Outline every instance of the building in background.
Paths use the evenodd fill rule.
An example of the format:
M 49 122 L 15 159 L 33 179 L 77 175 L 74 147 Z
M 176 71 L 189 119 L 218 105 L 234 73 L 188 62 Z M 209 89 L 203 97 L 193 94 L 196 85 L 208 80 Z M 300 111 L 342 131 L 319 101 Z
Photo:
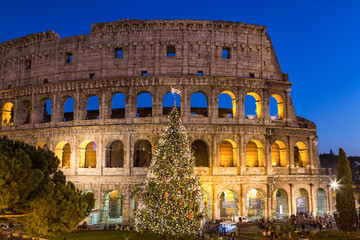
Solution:
M 295 212 L 307 211 L 320 215 L 333 210 L 330 183 L 333 177 L 328 169 L 321 168 L 318 155 L 316 128 L 314 123 L 296 115 L 290 95 L 292 85 L 287 75 L 282 72 L 266 27 L 238 22 L 187 20 L 135 20 L 127 19 L 114 22 L 93 24 L 90 34 L 63 38 L 53 31 L 38 33 L 0 43 L 0 100 L 2 112 L 1 135 L 54 151 L 60 160 L 60 168 L 75 185 L 84 192 L 93 192 L 96 199 L 96 206 L 89 218 L 90 224 L 132 221 L 137 204 L 137 190 L 144 179 L 158 138 L 163 132 L 167 114 L 174 103 L 171 87 L 178 89 L 183 93 L 175 97 L 196 158 L 196 170 L 200 175 L 208 219 L 227 218 L 233 216 L 246 216 L 250 218 L 284 218 Z

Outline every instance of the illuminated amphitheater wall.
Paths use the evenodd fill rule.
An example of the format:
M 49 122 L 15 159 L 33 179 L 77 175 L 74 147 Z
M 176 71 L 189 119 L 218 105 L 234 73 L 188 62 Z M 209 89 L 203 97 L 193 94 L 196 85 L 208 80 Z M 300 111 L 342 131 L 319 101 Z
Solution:
M 0 90 L 2 115 L 1 135 L 53 150 L 60 160 L 60 168 L 81 191 L 95 193 L 96 205 L 89 219 L 90 223 L 127 222 L 133 220 L 133 212 L 137 205 L 137 190 L 143 180 L 158 138 L 163 132 L 166 116 L 173 102 L 173 97 L 169 93 L 172 86 L 182 91 L 181 97 L 176 95 L 180 112 L 196 157 L 196 170 L 201 176 L 207 215 L 210 219 L 227 218 L 231 216 L 247 216 L 251 218 L 269 217 L 282 218 L 298 211 L 308 211 L 318 214 L 333 210 L 333 204 L 329 184 L 331 177 L 329 169 L 322 169 L 319 164 L 316 128 L 315 124 L 303 118 L 296 116 L 290 94 L 292 85 L 287 74 L 282 73 L 273 46 L 264 26 L 235 22 L 187 20 L 151 20 L 147 21 L 126 19 L 115 22 L 93 24 L 89 34 L 63 38 L 53 31 L 38 33 L 0 43 Z M 255 110 L 253 114 L 245 114 L 245 102 L 251 100 Z M 272 96 L 277 107 L 275 116 L 270 116 L 269 107 Z

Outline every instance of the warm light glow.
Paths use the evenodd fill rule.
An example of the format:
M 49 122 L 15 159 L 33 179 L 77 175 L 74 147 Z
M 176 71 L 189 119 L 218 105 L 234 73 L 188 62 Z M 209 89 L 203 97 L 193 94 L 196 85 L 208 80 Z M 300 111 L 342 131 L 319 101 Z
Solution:
M 274 94 L 270 97 L 274 97 L 277 102 L 278 112 L 278 120 L 282 120 L 284 117 L 284 102 L 281 96 L 277 94 Z
M 228 139 L 223 141 L 222 142 L 220 145 L 220 166 L 227 167 L 232 167 L 236 165 L 236 146 L 234 141 Z
M 262 167 L 263 165 L 263 148 L 261 144 L 258 140 L 251 140 L 247 143 L 246 148 L 246 166 L 249 167 Z
M 298 167 L 307 167 L 307 150 L 306 145 L 302 142 L 297 142 L 294 147 L 294 156 L 295 166 Z
M 14 105 L 10 102 L 9 102 L 4 105 L 2 113 L 2 126 L 12 126 L 13 124 L 13 111 Z
M 275 167 L 286 167 L 287 163 L 286 156 L 287 155 L 286 146 L 282 141 L 275 141 L 272 145 L 271 152 L 272 166 Z
M 260 198 L 260 196 L 257 190 L 256 189 L 252 189 L 248 192 L 247 197 L 247 198 L 256 199 Z
M 333 180 L 332 180 L 330 184 L 331 188 L 335 190 L 337 190 L 339 187 L 339 185 L 337 181 L 335 180 L 337 179 Z

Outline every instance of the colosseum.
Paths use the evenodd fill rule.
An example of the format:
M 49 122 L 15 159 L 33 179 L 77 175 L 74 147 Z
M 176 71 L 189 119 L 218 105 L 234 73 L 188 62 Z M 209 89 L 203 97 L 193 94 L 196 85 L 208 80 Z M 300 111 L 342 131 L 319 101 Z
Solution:
M 139 20 L 125 19 L 114 22 L 93 24 L 89 34 L 60 38 L 56 32 L 50 31 L 28 35 L 24 37 L 0 43 L 0 101 L 2 110 L 1 135 L 54 151 L 60 162 L 59 167 L 65 174 L 81 191 L 94 193 L 96 200 L 95 208 L 89 216 L 89 224 L 132 222 L 137 204 L 137 191 L 145 177 L 157 140 L 163 132 L 167 114 L 174 103 L 171 87 L 181 90 L 181 95 L 175 95 L 176 103 L 187 131 L 196 159 L 196 170 L 202 184 L 207 217 L 212 220 L 234 216 L 285 218 L 294 213 L 306 210 L 318 216 L 334 209 L 330 184 L 332 177 L 330 170 L 321 168 L 318 155 L 316 124 L 296 115 L 290 94 L 292 85 L 287 74 L 282 73 L 274 48 L 264 26 L 236 22 L 192 20 Z

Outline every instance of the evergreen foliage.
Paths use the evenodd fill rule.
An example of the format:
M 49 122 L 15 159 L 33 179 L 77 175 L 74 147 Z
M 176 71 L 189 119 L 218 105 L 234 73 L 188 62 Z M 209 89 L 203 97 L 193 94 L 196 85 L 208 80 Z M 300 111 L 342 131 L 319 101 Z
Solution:
M 146 178 L 140 189 L 139 196 L 139 203 L 135 218 L 135 223 L 137 230 L 149 230 L 166 238 L 171 239 L 175 239 L 184 238 L 191 235 L 197 234 L 200 230 L 205 217 L 202 190 L 199 182 L 194 170 L 195 160 L 191 149 L 189 143 L 185 128 L 182 123 L 175 105 L 168 117 L 168 122 L 164 132 L 157 144 L 149 170 Z
M 0 214 L 20 214 L 25 212 L 29 202 L 33 200 L 38 194 L 42 192 L 44 187 L 49 180 L 51 174 L 54 174 L 57 170 L 58 160 L 52 152 L 41 149 L 37 149 L 33 146 L 31 146 L 19 141 L 13 141 L 5 138 L 0 140 Z
M 57 170 L 59 161 L 53 152 L 25 144 L 25 143 L 2 138 L 0 141 L 0 215 L 5 217 L 14 218 L 14 220 L 24 222 L 27 226 L 29 233 L 33 235 L 52 235 L 73 230 L 77 224 L 89 214 L 94 205 L 94 197 L 92 194 L 82 195 L 77 191 L 72 183 L 66 181 L 65 177 L 61 171 Z
M 336 208 L 339 215 L 335 218 L 336 220 L 337 227 L 341 230 L 346 232 L 350 232 L 355 230 L 354 226 L 356 225 L 357 219 L 355 205 L 355 201 L 354 194 L 352 186 L 352 175 L 350 167 L 349 162 L 343 149 L 339 148 L 339 155 L 337 165 L 338 170 L 338 174 L 337 178 L 339 182 L 339 189 L 336 195 Z
M 94 197 L 92 193 L 81 194 L 70 181 L 66 183 L 65 178 L 61 171 L 56 172 L 54 177 L 45 187 L 45 191 L 37 197 L 36 201 L 31 202 L 31 208 L 34 211 L 26 217 L 25 222 L 28 231 L 32 236 L 51 235 L 57 235 L 61 233 L 65 233 L 70 232 L 75 229 L 79 222 L 89 215 L 90 211 L 94 206 Z M 42 223 L 39 229 L 38 223 Z

